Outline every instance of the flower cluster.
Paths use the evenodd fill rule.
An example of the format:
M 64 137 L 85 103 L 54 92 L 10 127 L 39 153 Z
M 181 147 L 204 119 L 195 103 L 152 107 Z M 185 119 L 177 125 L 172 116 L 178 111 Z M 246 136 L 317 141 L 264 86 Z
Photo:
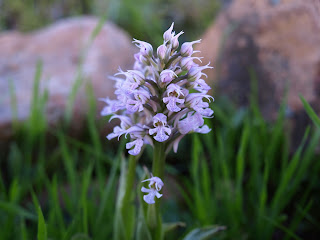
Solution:
M 211 68 L 208 64 L 204 66 L 198 65 L 195 61 L 201 62 L 201 58 L 192 55 L 198 51 L 194 51 L 193 45 L 200 42 L 200 40 L 183 43 L 178 52 L 179 44 L 178 38 L 183 32 L 175 34 L 172 23 L 170 28 L 163 34 L 164 42 L 157 49 L 155 56 L 152 45 L 146 42 L 134 39 L 133 43 L 141 50 L 134 55 L 135 59 L 133 70 L 123 71 L 120 68 L 118 73 L 111 79 L 115 80 L 115 92 L 117 99 L 112 101 L 108 98 L 100 99 L 108 105 L 100 112 L 104 116 L 112 114 L 111 120 L 116 118 L 120 120 L 120 125 L 115 127 L 112 133 L 107 136 L 109 140 L 117 137 L 119 139 L 120 135 L 130 136 L 131 142 L 127 143 L 126 147 L 131 155 L 138 155 L 145 144 L 149 144 L 153 146 L 154 141 L 164 142 L 168 151 L 172 146 L 176 153 L 180 141 L 184 135 L 194 132 L 203 133 L 207 133 L 211 130 L 208 126 L 204 124 L 204 118 L 212 117 L 213 112 L 209 107 L 209 102 L 214 98 L 206 93 L 211 89 L 202 78 L 205 74 L 201 71 Z
M 141 188 L 141 191 L 148 194 L 143 196 L 144 201 L 149 204 L 154 204 L 155 202 L 154 198 L 156 197 L 159 198 L 163 195 L 158 192 L 162 189 L 162 188 L 164 184 L 163 184 L 162 180 L 158 177 L 154 177 L 151 173 L 151 178 L 145 180 L 141 182 L 144 182 L 149 181 L 148 188 L 149 186 L 149 189 L 144 187 Z

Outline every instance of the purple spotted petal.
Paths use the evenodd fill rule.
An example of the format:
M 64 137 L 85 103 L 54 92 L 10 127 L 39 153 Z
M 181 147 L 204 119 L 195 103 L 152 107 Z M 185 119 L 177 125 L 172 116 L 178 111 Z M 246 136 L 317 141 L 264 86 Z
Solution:
M 186 134 L 190 132 L 194 131 L 204 124 L 204 121 L 202 117 L 199 113 L 194 113 L 189 112 L 186 118 L 178 122 L 178 129 L 181 134 Z
M 137 140 L 130 142 L 126 144 L 126 149 L 132 149 L 128 151 L 129 153 L 130 154 L 135 156 L 139 154 L 143 145 L 143 140 L 141 139 L 137 139 Z M 134 147 L 133 148 L 133 149 L 130 148 Z
M 181 109 L 181 108 L 177 106 L 177 103 L 181 104 L 184 103 L 185 100 L 183 99 L 179 99 L 175 97 L 165 97 L 164 99 L 163 97 L 163 102 L 167 104 L 166 106 L 169 111 L 175 112 L 179 112 Z
M 202 134 L 206 134 L 210 132 L 211 130 L 207 125 L 203 125 L 202 127 L 195 130 L 195 132 L 202 133 Z
M 166 125 L 167 123 L 167 116 L 162 113 L 160 113 L 156 114 L 153 118 L 153 125 L 156 126 L 154 125 L 158 122 L 162 123 L 162 125 Z
M 129 112 L 132 113 L 139 111 L 139 112 L 143 111 L 144 108 L 143 107 L 142 103 L 136 100 L 130 99 L 128 99 L 127 102 L 126 107 Z
M 152 135 L 156 133 L 156 136 L 154 136 L 154 139 L 158 141 L 158 142 L 162 142 L 166 141 L 169 137 L 169 136 L 171 133 L 171 129 L 167 127 L 159 126 L 161 127 L 152 128 L 154 129 L 149 129 L 149 134 Z
M 155 203 L 154 196 L 155 198 L 155 194 L 154 193 L 150 193 L 148 194 L 143 196 L 144 201 L 149 204 L 154 204 Z

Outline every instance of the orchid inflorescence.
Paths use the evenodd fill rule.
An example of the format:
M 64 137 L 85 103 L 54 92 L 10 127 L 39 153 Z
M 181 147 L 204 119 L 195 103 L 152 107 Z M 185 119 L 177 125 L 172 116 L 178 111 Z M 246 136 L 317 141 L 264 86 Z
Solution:
M 109 140 L 122 135 L 130 135 L 131 141 L 125 145 L 130 155 L 138 155 L 144 145 L 149 144 L 154 147 L 155 141 L 164 144 L 167 153 L 172 148 L 176 152 L 180 141 L 186 134 L 194 132 L 203 133 L 207 133 L 212 130 L 204 123 L 204 118 L 211 118 L 214 112 L 209 107 L 209 102 L 215 99 L 206 93 L 211 89 L 201 77 L 206 75 L 201 71 L 211 68 L 208 64 L 204 66 L 199 66 L 194 60 L 201 62 L 201 58 L 192 56 L 195 53 L 199 51 L 193 51 L 193 45 L 200 42 L 200 40 L 183 43 L 179 51 L 177 51 L 179 44 L 178 38 L 183 32 L 175 34 L 172 23 L 171 27 L 163 34 L 164 42 L 158 47 L 156 56 L 154 55 L 152 45 L 146 42 L 134 39 L 133 43 L 140 48 L 140 51 L 134 55 L 135 59 L 133 70 L 129 70 L 125 72 L 120 69 L 118 73 L 112 78 L 115 82 L 117 100 L 111 100 L 108 98 L 102 99 L 107 105 L 101 112 L 102 116 L 112 115 L 111 120 L 116 118 L 120 120 L 120 125 L 114 127 L 113 132 L 106 136 Z M 159 198 L 163 195 L 159 193 L 163 186 L 162 180 L 158 177 L 150 175 L 152 177 L 144 181 L 150 181 L 149 188 L 142 187 L 140 191 L 147 193 L 143 198 L 146 203 L 151 204 L 155 203 L 155 197 Z M 124 78 L 117 77 L 120 75 L 124 76 Z
M 146 42 L 134 39 L 133 43 L 140 48 L 140 51 L 134 55 L 135 59 L 133 70 L 123 71 L 120 68 L 118 73 L 111 79 L 115 80 L 115 89 L 116 100 L 111 100 L 108 98 L 100 99 L 108 105 L 101 112 L 102 116 L 112 115 L 110 120 L 118 118 L 121 125 L 114 127 L 113 132 L 106 136 L 109 140 L 122 135 L 130 135 L 131 141 L 125 145 L 130 155 L 138 155 L 145 144 L 149 144 L 153 146 L 155 141 L 164 143 L 168 152 L 172 148 L 176 152 L 180 141 L 184 135 L 194 132 L 203 133 L 207 133 L 211 130 L 208 126 L 204 124 L 204 118 L 211 118 L 214 112 L 209 107 L 209 102 L 215 99 L 206 93 L 211 89 L 202 78 L 205 74 L 201 71 L 211 68 L 208 64 L 204 66 L 199 66 L 195 61 L 201 62 L 201 58 L 192 56 L 194 53 L 199 52 L 193 50 L 193 45 L 201 41 L 186 42 L 181 45 L 180 51 L 177 51 L 179 44 L 178 38 L 183 32 L 175 34 L 172 23 L 171 27 L 163 34 L 164 42 L 157 49 L 157 55 L 154 54 L 152 45 Z M 125 78 L 119 78 L 120 75 Z

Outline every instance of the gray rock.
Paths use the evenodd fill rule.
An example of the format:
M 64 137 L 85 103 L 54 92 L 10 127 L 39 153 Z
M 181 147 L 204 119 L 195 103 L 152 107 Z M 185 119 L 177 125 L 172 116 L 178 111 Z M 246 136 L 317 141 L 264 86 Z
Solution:
M 220 93 L 228 95 L 238 106 L 248 106 L 250 99 L 250 70 L 255 73 L 258 85 L 260 109 L 265 118 L 272 121 L 276 118 L 278 110 L 287 87 L 288 107 L 288 115 L 292 120 L 293 132 L 300 132 L 298 138 L 294 133 L 294 138 L 300 141 L 303 129 L 309 121 L 299 97 L 301 93 L 320 115 L 320 11 L 320 2 L 315 0 L 306 1 L 294 0 L 280 0 L 275 4 L 268 0 L 234 0 L 229 7 L 223 10 L 214 23 L 203 36 L 202 41 L 197 50 L 201 51 L 205 58 L 205 62 L 210 61 L 215 67 L 215 71 L 210 71 L 209 80 L 213 81 Z
M 43 66 L 40 83 L 40 90 L 48 89 L 49 96 L 46 109 L 46 116 L 49 124 L 54 126 L 63 118 L 68 97 L 77 78 L 78 68 L 83 51 L 88 46 L 83 63 L 81 74 L 83 81 L 76 98 L 73 114 L 74 129 L 80 129 L 87 110 L 87 99 L 85 87 L 88 82 L 92 84 L 94 92 L 96 98 L 109 96 L 113 96 L 113 81 L 107 77 L 115 74 L 120 65 L 123 70 L 131 68 L 134 61 L 133 54 L 138 51 L 127 34 L 110 22 L 105 23 L 99 33 L 90 45 L 88 45 L 89 39 L 99 20 L 93 17 L 81 17 L 62 20 L 44 29 L 26 34 L 15 32 L 4 32 L 0 34 L 0 139 L 6 139 L 12 135 L 12 113 L 9 88 L 11 83 L 14 87 L 17 101 L 17 120 L 23 123 L 29 116 L 37 61 L 41 61 Z

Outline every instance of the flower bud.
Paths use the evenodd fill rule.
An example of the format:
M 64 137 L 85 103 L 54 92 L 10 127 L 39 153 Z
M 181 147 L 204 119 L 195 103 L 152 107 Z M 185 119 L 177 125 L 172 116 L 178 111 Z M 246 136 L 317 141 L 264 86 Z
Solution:
M 164 83 L 168 83 L 172 81 L 176 76 L 177 78 L 177 76 L 172 70 L 166 69 L 167 70 L 163 70 L 160 74 L 160 81 Z
M 172 33 L 173 28 L 174 24 L 173 22 L 170 27 L 167 31 L 164 32 L 163 37 L 165 42 L 168 42 L 173 38 L 174 34 L 175 33 Z
M 172 49 L 177 49 L 179 46 L 179 41 L 178 40 L 179 36 L 183 34 L 184 33 L 182 30 L 181 32 L 172 38 Z
M 201 68 L 200 70 L 199 67 L 191 67 L 188 73 L 188 80 L 193 81 L 194 81 L 202 76 Z
M 206 74 L 202 73 L 202 70 L 210 68 L 214 68 L 208 65 L 211 63 L 208 64 L 200 67 L 196 66 L 191 67 L 188 73 L 188 80 L 190 81 L 194 81 L 198 79 L 203 75 L 207 76 Z
M 188 71 L 192 68 L 190 67 L 197 66 L 199 66 L 193 62 L 193 59 L 196 59 L 200 61 L 200 63 L 201 61 L 202 63 L 201 58 L 197 57 L 185 57 L 183 58 L 182 58 L 180 62 L 180 66 L 182 70 L 188 70 Z
M 165 44 L 161 45 L 157 48 L 157 55 L 161 61 L 164 61 L 166 59 L 167 47 L 166 48 Z
M 151 57 L 153 53 L 153 49 L 152 45 L 146 42 L 137 40 L 138 39 L 134 39 L 133 43 L 136 43 L 136 46 L 140 48 L 140 52 L 142 56 L 147 57 Z
M 181 56 L 186 57 L 191 56 L 193 53 L 193 44 L 198 43 L 200 43 L 201 40 L 197 40 L 197 41 L 190 42 L 186 42 L 182 44 L 180 52 L 181 54 Z

